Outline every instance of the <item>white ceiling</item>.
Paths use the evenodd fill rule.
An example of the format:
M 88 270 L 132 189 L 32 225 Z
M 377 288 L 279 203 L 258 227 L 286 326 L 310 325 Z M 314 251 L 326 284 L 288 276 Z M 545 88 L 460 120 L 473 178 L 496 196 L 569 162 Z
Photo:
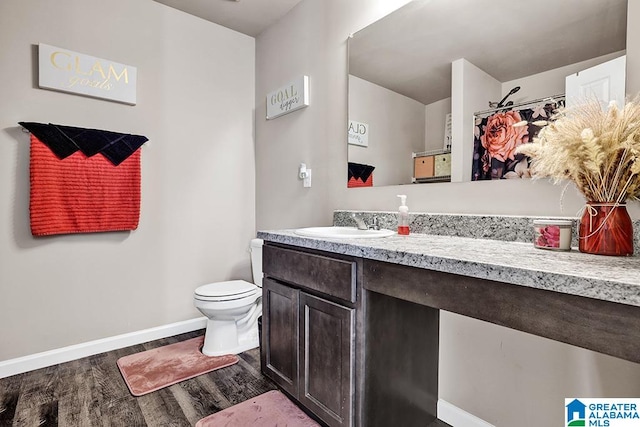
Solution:
M 349 43 L 349 73 L 426 104 L 449 97 L 451 92 L 451 62 L 460 58 L 466 59 L 501 82 L 508 81 L 615 52 L 624 50 L 626 45 L 626 22 L 627 0 L 415 0 L 398 10 L 356 33 Z
M 302 0 L 174 0 L 155 0 L 155 1 L 215 23 L 242 33 L 255 37 L 268 27 L 272 25 L 288 12 Z
M 462 57 L 503 82 L 626 49 L 626 0 L 414 0 L 398 10 L 356 33 L 349 43 L 349 73 L 427 104 L 450 96 L 451 76 L 451 62 Z M 254 37 L 276 22 L 302 0 L 154 0 L 160 3 Z

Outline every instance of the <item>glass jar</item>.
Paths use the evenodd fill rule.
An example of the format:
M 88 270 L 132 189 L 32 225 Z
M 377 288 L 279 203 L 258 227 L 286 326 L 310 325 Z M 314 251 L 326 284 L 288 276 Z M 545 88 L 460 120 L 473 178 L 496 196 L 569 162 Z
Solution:
M 588 202 L 580 221 L 579 232 L 579 250 L 585 253 L 616 256 L 628 256 L 633 254 L 633 226 L 625 203 Z

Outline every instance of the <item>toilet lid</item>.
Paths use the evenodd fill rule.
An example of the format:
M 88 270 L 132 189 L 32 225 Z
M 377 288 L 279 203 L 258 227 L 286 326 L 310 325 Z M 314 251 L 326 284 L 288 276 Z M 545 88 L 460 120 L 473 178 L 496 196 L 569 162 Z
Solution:
M 234 280 L 232 281 L 218 282 L 204 285 L 197 288 L 195 292 L 196 297 L 207 298 L 215 298 L 232 297 L 235 299 L 240 298 L 254 294 L 260 290 L 255 284 L 247 282 L 243 280 Z

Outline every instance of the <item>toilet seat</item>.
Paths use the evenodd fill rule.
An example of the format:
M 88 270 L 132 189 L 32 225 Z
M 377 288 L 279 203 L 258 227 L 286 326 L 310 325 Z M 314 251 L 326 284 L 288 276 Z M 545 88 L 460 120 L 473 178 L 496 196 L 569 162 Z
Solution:
M 195 291 L 194 295 L 195 299 L 205 301 L 229 301 L 241 299 L 254 296 L 260 292 L 260 288 L 254 284 L 241 280 L 234 280 L 230 281 L 212 283 L 200 286 Z

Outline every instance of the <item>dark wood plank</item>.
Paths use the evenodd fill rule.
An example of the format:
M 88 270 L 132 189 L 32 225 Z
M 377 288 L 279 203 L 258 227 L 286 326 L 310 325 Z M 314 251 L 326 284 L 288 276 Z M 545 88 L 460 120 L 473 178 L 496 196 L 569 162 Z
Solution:
M 581 347 L 635 362 L 640 364 L 640 307 L 487 280 L 369 260 L 364 261 L 364 287 L 369 290 L 481 320 Z
M 250 398 L 258 395 L 270 390 L 272 386 L 265 386 L 264 382 L 254 383 L 251 379 L 251 375 L 245 372 L 241 364 L 236 364 L 223 369 L 206 374 L 211 378 L 215 385 L 226 398 L 232 406 Z
M 116 365 L 117 359 L 125 355 L 145 350 L 140 345 L 121 350 L 117 350 L 89 357 L 94 381 L 94 386 L 92 390 L 96 395 L 97 402 L 100 408 L 100 426 L 115 425 L 121 426 L 132 425 L 145 425 L 143 415 L 137 403 L 132 397 Z
M 238 354 L 239 358 L 244 362 L 244 366 L 249 370 L 257 377 L 262 377 L 261 368 L 261 354 L 259 348 L 255 348 L 242 353 Z
M 190 380 L 174 385 L 169 388 L 185 416 L 188 421 L 193 425 L 200 419 L 204 417 L 217 412 L 232 405 L 225 396 L 219 391 L 214 382 L 208 379 L 206 375 L 202 375 Z
M 58 401 L 51 401 L 40 406 L 40 421 L 39 426 L 46 427 L 58 427 Z
M 24 374 L 22 375 L 16 375 L 1 381 L 0 392 L 0 426 L 11 425 L 15 416 L 19 397 L 21 384 Z
M 21 426 L 38 426 L 45 422 L 48 415 L 45 405 L 49 405 L 58 400 L 55 395 L 56 384 L 60 381 L 58 374 L 58 365 L 37 370 L 32 375 L 24 375 L 21 385 L 19 398 L 14 419 L 14 424 Z
M 166 388 L 138 397 L 137 401 L 147 426 L 160 426 L 183 427 L 187 427 L 191 425 L 179 405 L 173 394 L 168 388 Z
M 262 375 L 259 362 L 256 366 L 249 363 L 242 356 L 251 352 L 254 355 L 249 359 L 253 361 L 259 358 L 259 349 L 254 349 L 247 352 L 240 354 L 239 361 L 237 365 L 237 373 L 233 374 L 235 380 L 240 384 L 244 384 L 246 397 L 254 397 L 272 390 L 278 389 L 277 388 L 274 383 Z
M 62 426 L 96 426 L 100 425 L 101 414 L 97 397 L 91 363 L 85 359 L 81 359 L 59 365 L 60 386 L 56 393 L 59 399 L 58 414 L 59 424 Z

